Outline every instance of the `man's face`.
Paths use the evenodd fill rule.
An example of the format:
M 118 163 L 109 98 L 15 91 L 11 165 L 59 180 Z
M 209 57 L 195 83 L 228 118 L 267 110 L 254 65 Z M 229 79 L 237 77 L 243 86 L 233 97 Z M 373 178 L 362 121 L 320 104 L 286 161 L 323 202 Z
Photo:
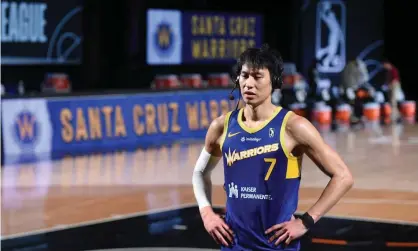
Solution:
M 247 64 L 244 64 L 242 67 L 240 76 L 239 77 L 239 82 L 242 96 L 245 103 L 252 105 L 257 105 L 262 103 L 268 98 L 270 98 L 272 89 L 270 74 L 267 68 L 253 69 L 249 68 Z

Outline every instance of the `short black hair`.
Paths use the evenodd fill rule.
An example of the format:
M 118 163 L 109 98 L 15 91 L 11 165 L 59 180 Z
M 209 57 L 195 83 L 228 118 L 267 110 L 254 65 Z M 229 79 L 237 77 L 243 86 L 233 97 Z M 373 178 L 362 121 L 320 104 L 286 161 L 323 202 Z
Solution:
M 237 79 L 241 73 L 242 67 L 245 63 L 251 68 L 257 69 L 266 68 L 269 70 L 273 90 L 280 88 L 283 82 L 282 73 L 283 75 L 283 61 L 280 53 L 276 50 L 270 48 L 268 44 L 264 44 L 259 48 L 249 48 L 244 51 L 239 57 L 233 71 L 232 77 L 235 84 L 237 84 Z

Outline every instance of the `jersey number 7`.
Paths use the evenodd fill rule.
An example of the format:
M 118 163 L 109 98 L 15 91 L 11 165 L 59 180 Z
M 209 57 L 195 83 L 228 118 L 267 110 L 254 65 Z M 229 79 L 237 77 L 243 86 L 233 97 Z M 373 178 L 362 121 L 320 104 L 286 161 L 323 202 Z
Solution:
M 264 158 L 264 161 L 271 164 L 270 165 L 270 166 L 265 177 L 265 181 L 269 180 L 271 174 L 276 164 L 276 159 L 274 158 Z
M 286 179 L 291 179 L 300 177 L 300 172 L 299 167 L 298 160 L 288 159 L 288 163 L 286 173 Z M 277 160 L 274 158 L 264 158 L 264 160 L 266 163 L 270 163 L 270 165 L 264 179 L 266 181 L 268 181 L 272 172 L 276 165 Z

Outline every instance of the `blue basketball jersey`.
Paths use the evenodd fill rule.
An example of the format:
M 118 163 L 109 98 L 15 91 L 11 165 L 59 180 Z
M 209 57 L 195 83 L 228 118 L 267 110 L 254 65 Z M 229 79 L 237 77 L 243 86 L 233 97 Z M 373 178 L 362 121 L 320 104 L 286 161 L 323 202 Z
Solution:
M 285 125 L 291 112 L 279 106 L 271 118 L 257 128 L 248 128 L 242 120 L 243 114 L 243 109 L 230 112 L 226 116 L 221 143 L 221 148 L 223 157 L 226 198 L 226 222 L 233 230 L 235 234 L 235 245 L 231 248 L 222 247 L 222 250 L 298 250 L 300 245 L 298 239 L 286 247 L 282 244 L 277 246 L 267 241 L 272 234 L 267 236 L 263 233 L 272 226 L 290 220 L 297 208 L 298 200 L 298 192 L 300 184 L 300 169 L 301 159 L 290 154 L 285 147 L 284 140 Z

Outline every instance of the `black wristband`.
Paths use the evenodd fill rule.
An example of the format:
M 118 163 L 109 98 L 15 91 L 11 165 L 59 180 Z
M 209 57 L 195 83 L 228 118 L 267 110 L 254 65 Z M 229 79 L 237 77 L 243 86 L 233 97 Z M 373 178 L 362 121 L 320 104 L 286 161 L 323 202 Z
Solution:
M 301 220 L 303 224 L 307 229 L 311 229 L 314 225 L 315 224 L 314 220 L 309 214 L 309 213 L 305 212 L 307 213 L 305 213 L 301 216 L 299 217 Z

